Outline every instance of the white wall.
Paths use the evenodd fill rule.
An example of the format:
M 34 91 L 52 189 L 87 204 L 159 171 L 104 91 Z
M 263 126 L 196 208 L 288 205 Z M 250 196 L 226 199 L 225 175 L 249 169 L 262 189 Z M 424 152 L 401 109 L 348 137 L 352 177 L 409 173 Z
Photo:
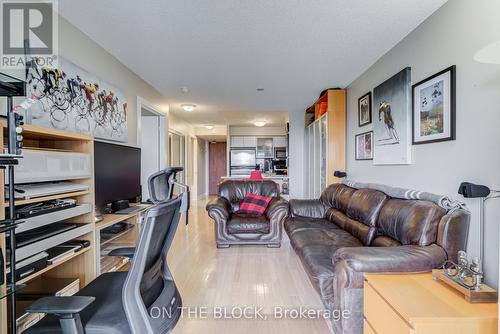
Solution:
M 347 172 L 352 179 L 375 182 L 430 191 L 462 199 L 456 192 L 461 181 L 468 181 L 487 185 L 494 189 L 500 189 L 500 66 L 479 64 L 473 60 L 474 53 L 483 46 L 500 39 L 500 1 L 486 0 L 451 0 L 384 56 L 348 87 L 347 148 Z M 415 83 L 453 64 L 457 64 L 457 141 L 412 146 L 414 164 L 402 166 L 373 166 L 371 161 L 354 161 L 354 134 L 369 131 L 369 127 L 357 128 L 357 99 L 405 67 L 412 66 L 412 82 Z M 485 266 L 487 283 L 497 287 L 499 218 L 500 212 L 500 200 L 492 200 L 487 204 Z M 477 200 L 467 200 L 467 204 L 472 211 L 468 250 L 475 255 L 479 255 L 479 208 Z
M 168 100 L 164 97 L 155 89 L 111 55 L 78 29 L 69 23 L 66 19 L 59 17 L 59 49 L 60 55 L 66 58 L 84 69 L 121 89 L 127 95 L 128 111 L 127 117 L 128 127 L 128 145 L 137 146 L 137 96 L 140 96 L 161 109 L 165 109 L 168 104 Z

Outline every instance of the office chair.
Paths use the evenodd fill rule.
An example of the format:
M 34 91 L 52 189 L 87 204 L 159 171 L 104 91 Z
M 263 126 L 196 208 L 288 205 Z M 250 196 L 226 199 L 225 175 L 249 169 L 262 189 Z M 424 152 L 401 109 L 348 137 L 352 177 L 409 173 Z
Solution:
M 68 334 L 129 334 L 155 334 L 168 333 L 173 329 L 181 314 L 182 304 L 181 298 L 167 264 L 167 255 L 178 225 L 182 207 L 188 207 L 184 202 L 187 197 L 182 194 L 178 197 L 161 201 L 147 211 L 140 234 L 140 238 L 129 272 L 115 272 L 102 274 L 75 295 L 66 297 L 45 297 L 32 304 L 26 311 L 32 313 L 44 313 L 48 315 L 23 333 L 29 334 L 53 334 L 57 333 Z
M 184 218 L 185 224 L 188 225 L 188 213 L 190 206 L 190 192 L 188 186 L 177 181 L 177 173 L 182 172 L 184 167 L 169 167 L 153 174 L 148 179 L 148 189 L 151 203 L 155 204 L 163 201 L 172 199 L 174 195 L 174 189 L 177 185 L 183 192 L 179 195 L 183 197 L 180 211 L 185 213 Z M 122 247 L 111 250 L 108 254 L 110 256 L 120 256 L 127 257 L 131 259 L 134 255 L 135 251 L 135 247 Z

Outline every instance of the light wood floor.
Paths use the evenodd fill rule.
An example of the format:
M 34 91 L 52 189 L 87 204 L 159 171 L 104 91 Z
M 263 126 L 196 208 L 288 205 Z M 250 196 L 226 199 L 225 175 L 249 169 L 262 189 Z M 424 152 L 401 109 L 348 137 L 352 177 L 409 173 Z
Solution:
M 312 286 L 298 258 L 292 249 L 285 232 L 281 249 L 270 249 L 264 246 L 232 246 L 227 249 L 219 249 L 215 247 L 213 222 L 205 212 L 205 201 L 198 201 L 191 207 L 189 225 L 180 224 L 169 255 L 169 263 L 183 300 L 183 305 L 192 311 L 197 310 L 212 312 L 215 307 L 225 307 L 229 312 L 235 307 L 262 307 L 266 320 L 218 319 L 212 314 L 207 315 L 200 319 L 185 313 L 174 330 L 174 334 L 195 333 L 209 334 L 214 333 L 238 334 L 243 333 L 311 333 L 326 334 L 330 332 L 324 319 L 291 320 L 277 319 L 273 316 L 275 307 L 282 307 L 291 309 L 306 308 L 320 311 L 323 307 L 318 295 Z

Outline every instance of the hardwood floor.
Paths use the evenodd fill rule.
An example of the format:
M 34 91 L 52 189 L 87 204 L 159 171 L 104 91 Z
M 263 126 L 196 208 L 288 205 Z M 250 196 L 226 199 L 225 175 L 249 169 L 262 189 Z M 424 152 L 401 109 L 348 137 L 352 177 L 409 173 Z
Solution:
M 319 297 L 313 288 L 298 258 L 291 247 L 285 232 L 281 249 L 271 249 L 264 246 L 233 246 L 227 249 L 219 249 L 215 247 L 213 222 L 205 212 L 205 201 L 198 201 L 193 204 L 190 211 L 190 225 L 180 224 L 169 255 L 169 264 L 182 296 L 185 313 L 173 332 L 174 334 L 197 333 L 209 334 L 214 333 L 284 333 L 288 334 L 301 333 L 312 333 L 325 334 L 330 332 L 325 319 L 277 319 L 274 315 L 275 307 L 298 310 L 300 307 L 317 310 L 324 309 Z M 240 314 L 238 307 L 251 307 L 262 308 L 261 313 L 266 319 L 237 319 Z M 229 315 L 234 310 L 236 319 L 220 319 L 217 307 L 224 308 Z M 188 310 L 192 312 L 199 311 L 198 316 L 188 314 Z

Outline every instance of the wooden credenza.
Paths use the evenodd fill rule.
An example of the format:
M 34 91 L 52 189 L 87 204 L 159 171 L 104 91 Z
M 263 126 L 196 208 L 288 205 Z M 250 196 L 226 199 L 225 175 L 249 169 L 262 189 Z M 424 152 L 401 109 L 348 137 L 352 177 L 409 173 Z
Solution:
M 371 334 L 473 334 L 496 334 L 498 330 L 498 304 L 472 304 L 465 301 L 463 296 L 441 283 L 434 280 L 429 272 L 425 274 L 390 275 L 366 274 L 364 288 L 364 334 Z

